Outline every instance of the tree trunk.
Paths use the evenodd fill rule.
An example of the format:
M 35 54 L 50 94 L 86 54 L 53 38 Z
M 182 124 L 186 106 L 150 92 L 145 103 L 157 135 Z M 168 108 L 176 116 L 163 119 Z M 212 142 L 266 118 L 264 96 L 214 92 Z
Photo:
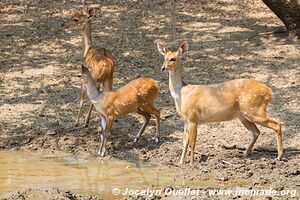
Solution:
M 300 38 L 300 0 L 262 0 L 276 15 L 284 24 L 286 27 L 290 37 L 295 37 Z

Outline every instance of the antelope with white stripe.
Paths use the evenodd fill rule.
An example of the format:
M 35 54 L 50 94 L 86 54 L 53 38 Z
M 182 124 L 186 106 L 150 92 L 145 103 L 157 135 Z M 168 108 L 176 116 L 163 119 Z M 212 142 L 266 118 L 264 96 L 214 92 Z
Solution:
M 154 102 L 158 93 L 159 87 L 158 82 L 154 80 L 149 78 L 145 78 L 141 77 L 130 82 L 117 90 L 113 91 L 99 91 L 97 87 L 96 83 L 92 76 L 92 74 L 88 68 L 82 66 L 81 69 L 82 72 L 83 86 L 87 91 L 88 96 L 101 118 L 101 124 L 102 128 L 101 139 L 100 147 L 98 153 L 100 156 L 104 156 L 106 151 L 106 144 L 113 124 L 117 116 L 125 115 L 131 113 L 136 113 L 142 116 L 144 121 L 142 126 L 140 130 L 135 137 L 134 142 L 137 142 L 140 138 L 150 120 L 151 116 L 154 116 L 156 120 L 156 135 L 154 138 L 155 142 L 159 143 L 160 129 L 160 111 L 154 107 Z

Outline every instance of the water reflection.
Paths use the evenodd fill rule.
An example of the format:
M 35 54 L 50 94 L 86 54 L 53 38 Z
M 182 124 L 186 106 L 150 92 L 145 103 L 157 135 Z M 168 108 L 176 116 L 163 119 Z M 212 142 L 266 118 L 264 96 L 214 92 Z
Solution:
M 170 185 L 175 186 L 187 186 L 195 188 L 208 188 L 206 187 L 216 188 L 224 184 L 217 181 L 209 173 L 197 178 L 192 181 L 186 181 L 184 172 L 179 169 L 170 169 L 156 170 L 147 163 L 143 162 L 131 162 L 123 160 L 109 159 L 97 159 L 77 158 L 67 155 L 46 155 L 29 152 L 15 151 L 0 151 L 0 196 L 19 190 L 30 188 L 51 188 L 56 187 L 72 191 L 78 193 L 93 195 L 98 195 L 105 199 L 115 199 L 122 196 L 115 196 L 111 193 L 113 188 L 118 188 L 121 192 L 125 192 L 126 188 L 133 190 L 144 190 L 148 188 L 152 190 L 162 189 L 166 186 Z M 236 183 L 225 182 L 228 187 L 240 186 L 248 184 L 242 182 Z
M 49 158 L 28 152 L 8 151 L 0 152 L 0 194 L 3 194 L 30 187 L 34 188 L 38 187 L 41 188 L 58 187 L 71 190 L 77 192 L 88 194 L 100 194 L 105 199 L 113 197 L 111 192 L 113 188 L 118 188 L 123 192 L 128 186 L 131 189 L 145 189 L 149 187 L 154 188 L 158 188 L 165 185 L 176 184 L 171 172 L 163 172 L 152 169 L 149 164 L 141 162 L 135 163 L 122 160 L 106 159 L 108 160 L 90 160 L 79 158 L 74 158 L 69 156 L 65 157 L 55 157 Z

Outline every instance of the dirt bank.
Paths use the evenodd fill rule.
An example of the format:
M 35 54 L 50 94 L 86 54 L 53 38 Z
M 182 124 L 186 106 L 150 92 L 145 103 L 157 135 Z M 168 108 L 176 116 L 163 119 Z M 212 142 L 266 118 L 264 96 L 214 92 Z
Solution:
M 29 189 L 22 191 L 16 192 L 18 193 L 12 194 L 7 198 L 4 199 L 10 200 L 29 199 L 51 199 L 70 200 L 101 200 L 101 198 L 94 196 L 89 196 L 74 194 L 74 193 L 70 191 L 66 191 L 59 189 L 33 189 L 29 188 Z

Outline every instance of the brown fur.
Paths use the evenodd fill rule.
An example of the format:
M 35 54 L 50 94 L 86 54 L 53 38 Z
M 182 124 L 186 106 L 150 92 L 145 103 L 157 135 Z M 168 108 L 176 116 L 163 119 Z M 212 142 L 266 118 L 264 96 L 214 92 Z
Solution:
M 107 91 L 112 90 L 113 82 L 113 75 L 115 64 L 111 51 L 107 50 L 108 49 L 92 46 L 91 33 L 91 20 L 96 16 L 96 11 L 92 9 L 88 9 L 84 1 L 83 8 L 83 15 L 85 18 L 83 26 L 83 54 L 85 62 L 88 66 L 91 71 L 93 77 L 97 84 L 99 90 L 102 83 L 103 90 Z M 80 117 L 84 99 L 86 95 L 83 87 L 81 87 L 80 102 L 80 106 L 75 125 L 76 126 L 78 125 Z M 85 126 L 88 126 L 89 121 L 93 107 L 93 104 L 91 103 L 88 110 L 85 120 Z M 78 23 L 82 22 L 82 17 L 77 16 L 78 20 L 79 18 Z
M 157 143 L 159 138 L 160 132 L 160 111 L 154 107 L 154 102 L 157 96 L 159 88 L 157 81 L 149 78 L 139 78 L 130 82 L 116 91 L 103 91 L 100 94 L 96 88 L 96 83 L 92 77 L 92 74 L 84 67 L 82 67 L 84 86 L 86 87 L 91 100 L 97 111 L 100 115 L 102 123 L 103 134 L 103 138 L 100 145 L 99 152 L 100 156 L 104 156 L 106 149 L 106 145 L 107 139 L 110 133 L 113 123 L 117 116 L 125 115 L 131 113 L 136 113 L 144 117 L 144 121 L 142 126 L 135 139 L 135 143 L 139 139 L 150 119 L 153 115 L 156 119 L 156 137 L 155 139 Z
M 110 90 L 112 91 L 114 66 L 115 66 L 114 59 L 112 55 L 111 51 L 107 50 L 103 48 L 94 47 L 90 47 L 84 59 L 86 63 L 89 67 L 92 73 L 93 79 L 97 82 L 101 82 L 108 81 Z
M 157 44 L 159 52 L 164 56 L 165 60 L 162 69 L 169 71 L 169 87 L 172 95 L 175 101 L 176 109 L 185 122 L 185 128 L 183 140 L 184 146 L 180 162 L 182 164 L 185 158 L 187 147 L 190 146 L 191 150 L 191 163 L 194 163 L 194 154 L 197 132 L 197 128 L 198 124 L 209 122 L 227 121 L 232 119 L 239 118 L 243 125 L 251 132 L 253 137 L 246 150 L 244 157 L 248 156 L 260 133 L 255 123 L 275 130 L 277 135 L 278 160 L 280 160 L 283 154 L 282 143 L 282 136 L 281 127 L 282 123 L 268 116 L 267 111 L 267 107 L 272 98 L 272 91 L 268 86 L 252 79 L 238 79 L 211 85 L 190 85 L 184 86 L 182 79 L 182 70 L 179 64 L 181 59 L 185 56 L 188 50 L 188 44 L 184 41 L 176 52 L 167 51 L 162 43 Z
M 136 112 L 139 108 L 143 111 L 148 111 L 149 109 L 153 109 L 153 105 L 158 93 L 159 87 L 158 83 L 154 80 L 149 78 L 140 78 L 130 82 L 116 91 L 108 91 L 104 92 L 101 96 L 101 100 L 97 103 L 96 110 L 101 114 L 105 116 L 112 116 L 114 117 Z

